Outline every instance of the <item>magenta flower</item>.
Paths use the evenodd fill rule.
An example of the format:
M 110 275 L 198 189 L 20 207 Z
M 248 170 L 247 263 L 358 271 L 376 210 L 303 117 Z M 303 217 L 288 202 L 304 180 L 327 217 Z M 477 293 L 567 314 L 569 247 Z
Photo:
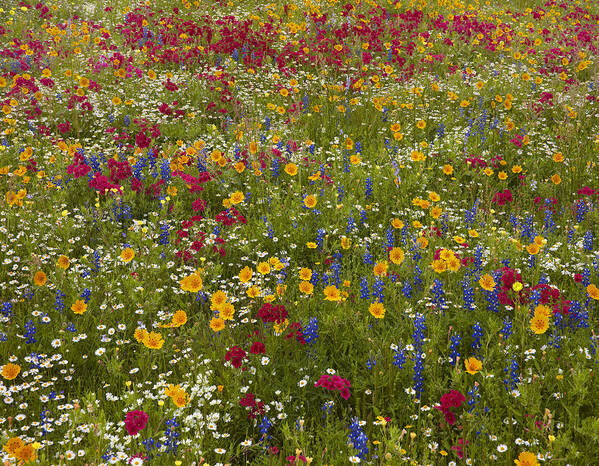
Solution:
M 149 419 L 149 415 L 143 411 L 136 410 L 128 412 L 125 419 L 125 426 L 130 436 L 134 436 L 138 434 L 138 432 L 145 428 Z

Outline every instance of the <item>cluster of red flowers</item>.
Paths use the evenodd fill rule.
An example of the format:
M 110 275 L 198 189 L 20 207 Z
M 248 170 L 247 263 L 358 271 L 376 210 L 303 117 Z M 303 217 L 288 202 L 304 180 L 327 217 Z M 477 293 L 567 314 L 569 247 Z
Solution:
M 445 421 L 450 425 L 454 425 L 456 421 L 456 417 L 454 413 L 449 408 L 459 408 L 465 400 L 464 395 L 460 392 L 456 390 L 451 390 L 451 391 L 443 395 L 440 400 L 441 405 L 434 408 L 439 410 L 443 413 L 445 417 Z
M 243 359 L 248 355 L 241 347 L 237 346 L 233 346 L 226 354 L 225 359 L 227 362 L 230 361 L 234 368 L 239 368 L 242 366 Z
M 273 305 L 269 303 L 265 303 L 258 311 L 258 315 L 262 321 L 266 323 L 271 322 L 281 323 L 285 320 L 288 315 L 288 313 L 283 305 Z
M 249 392 L 242 398 L 241 398 L 239 402 L 242 407 L 249 408 L 248 419 L 255 419 L 259 415 L 263 415 L 265 412 L 264 402 L 260 401 L 256 401 L 254 393 Z
M 319 380 L 315 384 L 315 388 L 323 387 L 331 391 L 338 390 L 342 398 L 346 400 L 350 398 L 350 393 L 349 389 L 351 385 L 349 381 L 337 375 L 330 376 L 326 375 L 322 375 Z
M 142 430 L 146 427 L 149 417 L 149 415 L 143 411 L 136 410 L 134 411 L 129 411 L 126 416 L 125 421 L 125 427 L 129 434 L 129 435 L 134 436 L 138 434 Z

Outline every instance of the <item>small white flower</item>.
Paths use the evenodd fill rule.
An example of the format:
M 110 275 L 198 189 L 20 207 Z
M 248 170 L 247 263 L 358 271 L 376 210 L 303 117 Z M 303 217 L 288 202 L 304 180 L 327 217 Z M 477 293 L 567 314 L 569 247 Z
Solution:
M 218 454 L 222 454 L 226 453 L 226 450 L 222 448 L 218 448 L 214 449 L 214 452 Z
M 69 450 L 64 453 L 65 458 L 70 461 L 71 460 L 73 460 L 76 456 L 76 455 L 73 451 Z
M 106 349 L 102 347 L 100 347 L 95 351 L 95 355 L 99 357 L 101 357 L 106 351 Z
M 361 459 L 359 457 L 355 456 L 350 456 L 349 459 L 350 463 L 360 463 L 361 461 Z
M 51 343 L 51 344 L 53 348 L 57 348 L 61 346 L 61 340 L 59 339 L 54 339 Z
M 497 451 L 501 453 L 506 452 L 508 448 L 507 445 L 503 444 L 501 444 L 497 446 Z

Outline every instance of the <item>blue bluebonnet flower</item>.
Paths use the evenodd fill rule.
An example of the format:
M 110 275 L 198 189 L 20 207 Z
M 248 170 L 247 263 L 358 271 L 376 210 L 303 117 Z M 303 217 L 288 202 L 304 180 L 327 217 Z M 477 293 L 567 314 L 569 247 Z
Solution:
M 377 277 L 376 276 L 373 286 L 373 290 L 372 294 L 373 298 L 377 298 L 376 301 L 383 303 L 384 301 L 384 282 L 381 278 Z
M 414 366 L 414 375 L 413 379 L 414 383 L 414 389 L 417 399 L 420 399 L 423 391 L 423 374 L 422 374 L 424 365 L 423 348 L 424 333 L 426 329 L 425 322 L 425 318 L 423 314 L 417 314 L 414 320 L 415 328 L 413 335 L 414 343 L 414 357 L 415 361 Z
M 451 343 L 450 344 L 450 363 L 455 366 L 457 362 L 457 358 L 460 357 L 459 347 L 461 342 L 461 336 L 458 334 L 454 335 L 452 335 L 450 339 Z
M 376 364 L 376 360 L 375 356 L 370 356 L 366 364 L 367 367 L 370 371 Z
M 468 390 L 469 398 L 467 402 L 469 407 L 468 412 L 468 413 L 472 413 L 481 397 L 480 393 L 479 392 L 478 384 L 475 384 L 472 389 Z
M 443 290 L 443 284 L 440 280 L 436 278 L 434 281 L 433 288 L 432 286 L 432 291 L 434 295 L 433 300 L 433 304 L 434 304 L 441 307 L 445 306 L 446 301 L 445 300 L 445 294 Z
M 480 341 L 482 337 L 484 334 L 483 330 L 479 322 L 476 322 L 473 327 L 472 343 L 471 346 L 473 350 L 474 355 L 478 356 L 480 352 L 481 347 L 481 343 Z
M 309 320 L 308 325 L 302 329 L 302 333 L 307 344 L 313 345 L 319 336 L 318 331 L 318 322 L 316 317 L 311 317 Z
M 10 301 L 7 301 L 3 302 L 1 307 L 0 312 L 3 316 L 9 318 L 12 314 L 12 309 L 13 305 Z
M 360 297 L 363 299 L 370 299 L 369 287 L 368 286 L 368 281 L 366 277 L 362 277 L 360 284 Z
M 64 301 L 64 297 L 66 297 L 66 296 L 61 290 L 57 289 L 56 293 L 55 304 L 55 308 L 57 311 L 61 311 L 65 309 Z
M 259 423 L 259 428 L 262 435 L 260 442 L 262 442 L 261 443 L 270 439 L 271 437 L 268 433 L 269 430 L 272 425 L 271 421 L 269 420 L 267 416 L 263 416 L 263 418 L 260 424 Z
M 24 335 L 26 339 L 26 344 L 30 344 L 35 343 L 37 342 L 36 338 L 35 340 L 36 328 L 33 321 L 32 320 L 28 320 L 25 324 L 26 333 Z
M 406 298 L 411 298 L 412 291 L 412 287 L 409 281 L 404 281 L 404 284 L 401 291 L 403 291 L 402 292 Z
M 365 186 L 365 195 L 366 199 L 367 199 L 371 198 L 373 193 L 372 184 L 372 179 L 369 175 L 366 179 Z
M 168 453 L 172 452 L 175 456 L 177 454 L 179 433 L 176 429 L 179 427 L 179 423 L 176 421 L 176 417 L 172 417 L 166 421 L 167 428 L 165 431 L 165 435 L 167 439 L 164 444 L 167 448 L 166 452 Z
M 464 278 L 460 283 L 462 287 L 464 306 L 465 311 L 470 311 L 474 310 L 474 304 L 475 298 L 474 289 L 468 277 L 464 277 Z
M 362 430 L 360 424 L 358 417 L 353 417 L 350 426 L 350 433 L 348 437 L 348 445 L 353 447 L 357 452 L 357 456 L 362 459 L 365 459 L 369 452 L 368 443 L 368 438 Z
M 393 365 L 399 368 L 399 369 L 403 369 L 404 366 L 406 361 L 406 357 L 404 348 L 399 349 L 399 348 L 394 350 Z
M 583 243 L 583 249 L 588 252 L 592 251 L 593 247 L 593 234 L 590 230 L 585 233 Z
M 504 379 L 504 383 L 506 387 L 506 390 L 510 391 L 516 389 L 519 381 L 519 377 L 518 373 L 519 367 L 515 355 L 511 360 L 510 365 L 503 370 L 507 374 L 506 379 Z

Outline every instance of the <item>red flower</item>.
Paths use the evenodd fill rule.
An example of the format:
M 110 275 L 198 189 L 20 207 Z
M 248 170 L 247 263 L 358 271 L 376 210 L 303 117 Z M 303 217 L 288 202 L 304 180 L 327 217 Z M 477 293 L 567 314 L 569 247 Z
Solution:
M 125 419 L 125 426 L 130 436 L 135 436 L 140 431 L 146 427 L 149 418 L 148 414 L 143 411 L 136 410 L 128 412 Z

